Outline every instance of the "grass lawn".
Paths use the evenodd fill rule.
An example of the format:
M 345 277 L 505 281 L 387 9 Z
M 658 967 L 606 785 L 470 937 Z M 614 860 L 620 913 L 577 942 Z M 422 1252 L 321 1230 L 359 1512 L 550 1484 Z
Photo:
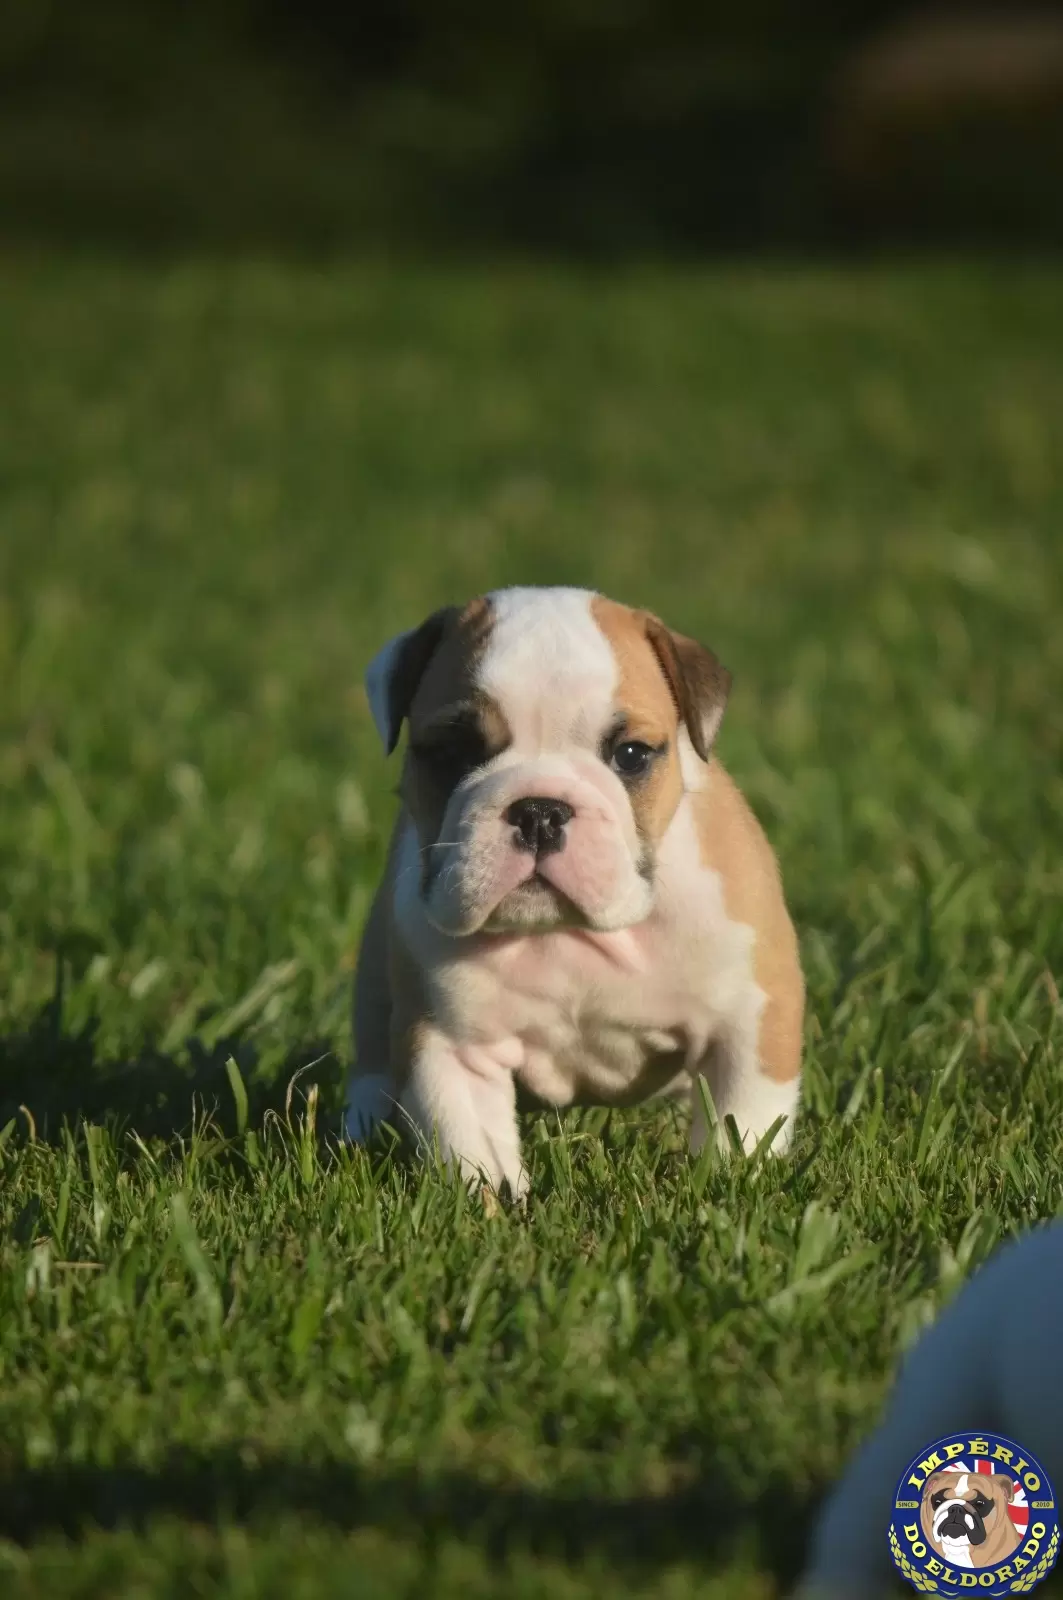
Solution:
M 114 265 L 39 257 L 0 266 L 0 1582 L 4 1599 L 397 1596 L 774 1596 L 793 1577 L 815 1500 L 874 1418 L 901 1347 L 1000 1237 L 1063 1208 L 1063 276 L 1032 268 L 578 272 Z M 527 1217 L 496 1210 L 435 1175 L 335 1146 L 351 969 L 395 803 L 360 684 L 371 649 L 439 603 L 513 580 L 584 582 L 648 605 L 714 645 L 737 677 L 720 749 L 768 826 L 800 930 L 809 988 L 805 1106 L 792 1157 L 777 1165 L 688 1161 L 673 1112 L 569 1116 L 529 1124 L 534 1196 Z

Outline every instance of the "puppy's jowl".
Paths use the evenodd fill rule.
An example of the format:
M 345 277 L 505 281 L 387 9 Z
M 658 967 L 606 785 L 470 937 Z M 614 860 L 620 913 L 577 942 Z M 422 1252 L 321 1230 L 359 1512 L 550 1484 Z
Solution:
M 712 752 L 731 680 L 709 650 L 667 629 L 657 618 L 589 592 L 549 588 L 506 590 L 436 614 L 382 648 L 366 675 L 371 711 L 390 754 L 406 719 L 410 738 L 400 786 L 403 804 L 363 941 L 355 990 L 356 1065 L 350 1082 L 346 1119 L 349 1136 L 364 1140 L 380 1118 L 415 1129 L 465 1172 L 521 1194 L 526 1186 L 516 1118 L 516 1085 L 546 1104 L 628 1105 L 663 1092 L 693 1095 L 692 1148 L 707 1136 L 696 1076 L 705 1074 L 719 1119 L 732 1114 L 749 1149 L 783 1113 L 775 1150 L 788 1143 L 798 1098 L 804 992 L 795 938 L 772 851 L 746 802 Z

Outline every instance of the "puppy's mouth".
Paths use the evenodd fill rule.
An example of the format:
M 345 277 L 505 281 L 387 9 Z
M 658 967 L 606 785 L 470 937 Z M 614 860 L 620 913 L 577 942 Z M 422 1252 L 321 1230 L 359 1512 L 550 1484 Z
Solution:
M 973 1506 L 964 1501 L 946 1501 L 936 1512 L 933 1525 L 935 1537 L 944 1542 L 976 1546 L 985 1541 L 986 1533 L 983 1518 Z
M 484 922 L 480 931 L 484 933 L 501 933 L 547 931 L 562 927 L 589 927 L 589 920 L 573 901 L 536 869 L 503 897 Z

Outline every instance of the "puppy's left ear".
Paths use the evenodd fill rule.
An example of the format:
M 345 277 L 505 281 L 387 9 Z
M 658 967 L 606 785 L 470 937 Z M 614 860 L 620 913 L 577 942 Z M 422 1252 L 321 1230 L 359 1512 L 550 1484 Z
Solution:
M 707 761 L 722 719 L 732 682 L 731 674 L 708 648 L 692 639 L 668 629 L 656 616 L 647 615 L 646 633 L 667 679 L 694 749 L 702 761 Z
M 1002 1497 L 1009 1503 L 1014 1499 L 1015 1481 L 1007 1474 L 995 1474 L 991 1480 Z
M 449 605 L 433 613 L 417 628 L 397 635 L 380 649 L 365 671 L 365 686 L 373 719 L 388 755 L 392 754 L 397 744 L 402 725 L 429 662 L 439 645 L 448 621 L 457 614 L 457 608 Z

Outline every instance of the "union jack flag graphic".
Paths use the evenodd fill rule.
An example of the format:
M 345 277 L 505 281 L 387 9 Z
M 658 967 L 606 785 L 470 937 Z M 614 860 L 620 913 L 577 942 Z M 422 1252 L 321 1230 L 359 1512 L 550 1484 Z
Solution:
M 1024 1489 L 1020 1483 L 1003 1463 L 994 1464 L 984 1457 L 978 1457 L 971 1466 L 961 1461 L 950 1462 L 946 1469 L 960 1473 L 975 1474 L 991 1476 L 996 1472 L 1007 1472 L 1013 1477 L 1014 1487 L 1013 1499 L 1007 1507 L 1008 1514 L 1020 1537 L 1026 1534 L 1029 1522 L 1029 1509 Z

